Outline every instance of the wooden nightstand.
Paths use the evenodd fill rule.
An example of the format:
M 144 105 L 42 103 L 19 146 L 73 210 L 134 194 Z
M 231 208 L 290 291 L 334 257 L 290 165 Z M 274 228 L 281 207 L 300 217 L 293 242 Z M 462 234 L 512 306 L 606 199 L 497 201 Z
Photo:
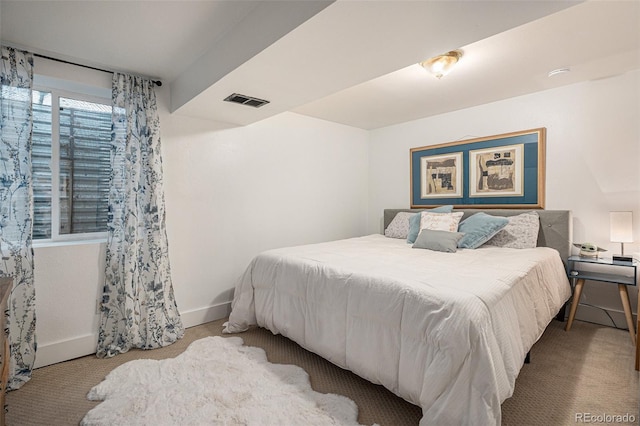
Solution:
M 638 268 L 638 261 L 628 262 L 613 261 L 611 258 L 596 258 L 576 256 L 569 256 L 567 264 L 567 275 L 573 281 L 574 287 L 574 292 L 567 324 L 564 330 L 569 331 L 572 325 L 584 285 L 585 280 L 589 280 L 617 284 L 632 342 L 635 346 L 637 343 L 635 327 L 632 316 L 627 286 L 637 286 Z M 640 348 L 636 346 L 636 352 L 640 351 Z M 638 360 L 636 360 L 636 369 L 638 369 Z

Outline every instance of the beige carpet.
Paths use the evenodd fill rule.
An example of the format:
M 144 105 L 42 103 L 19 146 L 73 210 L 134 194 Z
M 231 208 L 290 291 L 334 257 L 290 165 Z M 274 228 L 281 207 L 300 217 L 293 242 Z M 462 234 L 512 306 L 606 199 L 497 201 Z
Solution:
M 634 352 L 628 332 L 576 321 L 570 333 L 563 332 L 563 323 L 553 321 L 541 339 L 532 350 L 532 363 L 524 366 L 517 380 L 514 395 L 503 404 L 503 425 L 575 425 L 576 413 L 619 415 L 632 414 L 638 420 L 638 374 L 634 369 Z M 100 382 L 111 369 L 129 360 L 141 358 L 161 359 L 175 356 L 181 352 L 193 341 L 203 337 L 221 334 L 221 320 L 188 329 L 185 338 L 170 347 L 151 351 L 134 350 L 111 359 L 102 360 L 89 356 L 35 370 L 31 381 L 22 388 L 7 395 L 7 424 L 11 426 L 28 425 L 77 425 L 87 411 L 98 403 L 86 401 L 86 395 L 92 386 Z M 310 374 L 312 387 L 317 391 L 342 394 L 354 400 L 359 408 L 359 421 L 364 424 L 397 425 L 417 425 L 422 411 L 387 391 L 333 365 L 319 357 L 306 351 L 282 336 L 275 336 L 263 329 L 253 329 L 240 335 L 247 345 L 263 347 L 271 362 L 297 364 Z

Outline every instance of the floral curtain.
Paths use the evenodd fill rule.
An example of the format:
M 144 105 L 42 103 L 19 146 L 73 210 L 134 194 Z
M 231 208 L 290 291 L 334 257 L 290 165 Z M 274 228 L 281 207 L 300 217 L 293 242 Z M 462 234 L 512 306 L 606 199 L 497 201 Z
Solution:
M 183 337 L 184 330 L 174 297 L 171 278 L 165 222 L 165 209 L 159 121 L 153 82 L 138 77 L 115 73 L 113 79 L 112 90 L 113 112 L 112 118 L 111 177 L 109 205 L 106 274 L 102 303 L 97 357 L 110 357 L 127 351 L 132 347 L 150 349 L 168 345 Z
M 31 163 L 32 110 L 31 105 L 33 69 L 33 56 L 29 53 L 3 46 L 0 70 L 0 241 L 0 250 L 2 257 L 0 264 L 0 275 L 13 277 L 13 287 L 9 296 L 6 317 L 6 326 L 9 331 L 10 352 L 8 389 L 17 389 L 30 379 L 36 352 L 35 324 L 35 308 L 34 265 L 32 245 L 33 201 Z

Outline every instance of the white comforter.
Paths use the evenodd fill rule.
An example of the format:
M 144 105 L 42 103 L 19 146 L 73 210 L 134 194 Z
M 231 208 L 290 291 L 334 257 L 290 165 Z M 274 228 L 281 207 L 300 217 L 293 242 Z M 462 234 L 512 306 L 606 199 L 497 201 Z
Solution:
M 318 244 L 267 251 L 254 258 L 236 287 L 232 310 L 225 332 L 240 332 L 255 324 L 281 334 L 336 364 L 388 389 L 423 408 L 422 425 L 501 424 L 501 402 L 512 395 L 514 384 L 526 354 L 570 295 L 570 287 L 558 252 L 547 247 L 521 250 L 491 247 L 447 253 L 412 248 L 404 241 L 371 234 L 369 236 Z

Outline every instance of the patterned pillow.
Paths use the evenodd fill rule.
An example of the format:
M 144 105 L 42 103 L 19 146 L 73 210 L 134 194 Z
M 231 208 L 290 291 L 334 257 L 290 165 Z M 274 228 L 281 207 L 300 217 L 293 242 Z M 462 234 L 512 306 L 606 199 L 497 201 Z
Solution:
M 514 216 L 508 217 L 508 224 L 485 244 L 500 247 L 521 249 L 528 248 L 535 248 L 537 245 L 539 226 L 539 216 L 537 212 L 533 211 Z
M 414 215 L 414 213 L 408 212 L 398 212 L 394 218 L 385 230 L 384 233 L 385 236 L 391 238 L 406 239 L 408 235 L 410 223 L 409 221 L 410 217 Z
M 409 232 L 407 238 L 407 242 L 412 244 L 415 242 L 420 231 L 421 213 L 416 213 L 410 218 L 409 225 Z M 443 206 L 427 210 L 431 212 L 444 213 L 450 213 L 453 209 L 453 205 L 447 205 Z
M 463 215 L 463 212 L 449 213 L 436 213 L 427 211 L 421 213 L 420 229 L 439 230 L 441 231 L 456 232 L 458 228 L 458 225 Z

